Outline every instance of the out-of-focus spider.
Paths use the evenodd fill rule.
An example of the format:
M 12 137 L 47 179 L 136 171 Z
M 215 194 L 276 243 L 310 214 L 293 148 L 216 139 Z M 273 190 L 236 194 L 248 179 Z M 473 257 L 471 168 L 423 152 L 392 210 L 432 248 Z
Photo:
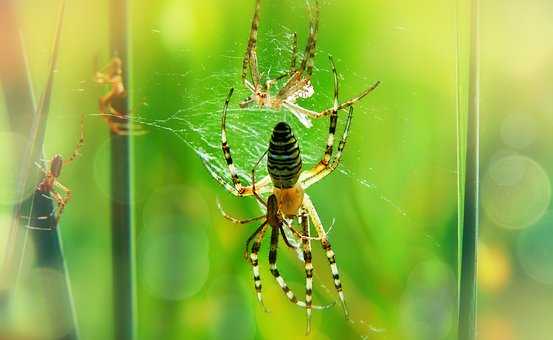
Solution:
M 299 235 L 302 241 L 306 278 L 306 295 L 305 299 L 307 318 L 307 332 L 310 333 L 310 326 L 312 303 L 312 289 L 313 267 L 311 260 L 311 242 L 309 220 L 313 223 L 317 234 L 316 240 L 320 240 L 330 265 L 335 286 L 347 319 L 348 314 L 334 253 L 320 219 L 310 198 L 305 192 L 307 188 L 333 172 L 340 163 L 349 132 L 354 108 L 350 106 L 348 115 L 343 134 L 338 146 L 335 158 L 331 159 L 333 151 L 338 115 L 338 111 L 341 106 L 338 102 L 338 78 L 334 63 L 330 56 L 334 80 L 334 104 L 330 115 L 329 129 L 325 150 L 322 158 L 319 163 L 309 170 L 302 171 L 302 161 L 298 143 L 288 123 L 280 122 L 274 127 L 267 151 L 267 163 L 268 175 L 256 183 L 254 170 L 252 174 L 252 186 L 243 186 L 232 159 L 230 148 L 227 141 L 226 124 L 226 116 L 229 103 L 233 90 L 231 89 L 224 105 L 221 132 L 222 151 L 232 179 L 232 186 L 220 177 L 215 177 L 229 192 L 238 197 L 253 196 L 267 206 L 267 213 L 266 220 L 274 224 L 272 232 L 278 234 L 275 226 L 282 227 L 281 219 L 287 221 L 297 219 L 303 230 Z M 256 237 L 261 241 L 263 225 L 249 239 Z M 269 202 L 272 206 L 263 202 L 261 194 L 270 193 Z M 257 259 L 257 255 L 252 260 Z
M 111 86 L 110 91 L 99 98 L 99 108 L 100 114 L 104 117 L 112 132 L 119 135 L 138 134 L 144 134 L 145 130 L 140 125 L 136 124 L 129 125 L 129 116 L 125 109 L 122 105 L 122 101 L 127 97 L 127 92 L 124 86 L 123 77 L 122 62 L 119 57 L 114 57 L 108 65 L 96 73 L 95 80 L 98 84 L 105 84 Z
M 259 22 L 260 0 L 256 0 L 256 5 L 251 27 L 248 44 L 243 61 L 241 78 L 245 87 L 250 90 L 252 94 L 240 103 L 240 107 L 244 108 L 254 104 L 261 108 L 266 108 L 279 111 L 283 107 L 293 113 L 304 126 L 309 128 L 313 125 L 309 118 L 314 119 L 330 115 L 334 108 L 329 108 L 318 112 L 301 107 L 295 102 L 301 98 L 308 98 L 313 95 L 314 90 L 310 80 L 313 72 L 316 43 L 319 21 L 319 1 L 315 0 L 315 4 L 310 6 L 311 19 L 308 40 L 300 67 L 296 70 L 297 34 L 293 34 L 291 63 L 289 71 L 275 78 L 262 82 L 258 67 L 258 63 L 256 51 Z M 378 86 L 378 81 L 357 96 L 343 102 L 338 106 L 338 110 L 347 108 L 360 100 Z M 280 80 L 288 77 L 282 87 L 274 95 L 270 87 Z M 248 70 L 251 78 L 251 82 L 248 78 Z
M 80 150 L 84 143 L 84 115 L 81 118 L 81 129 L 80 138 L 73 152 L 69 158 L 65 160 L 63 158 L 60 154 L 55 154 L 48 164 L 47 168 L 42 167 L 41 165 L 37 163 L 37 167 L 41 170 L 44 176 L 40 183 L 36 186 L 36 192 L 46 197 L 54 200 L 57 204 L 57 209 L 52 210 L 51 215 L 54 215 L 55 225 L 49 228 L 35 227 L 30 225 L 26 226 L 31 229 L 45 229 L 50 230 L 56 228 L 59 222 L 64 209 L 72 197 L 72 193 L 70 189 L 61 184 L 58 180 L 60 176 L 62 168 L 70 163 L 80 156 Z M 49 216 L 39 216 L 37 220 L 45 220 L 49 218 Z M 63 195 L 58 191 L 55 189 L 61 190 Z

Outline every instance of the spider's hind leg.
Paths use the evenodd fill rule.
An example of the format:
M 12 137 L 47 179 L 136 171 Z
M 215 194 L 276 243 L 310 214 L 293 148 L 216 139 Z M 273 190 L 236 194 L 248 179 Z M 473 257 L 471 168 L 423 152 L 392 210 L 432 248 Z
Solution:
M 283 277 L 281 276 L 276 264 L 277 257 L 277 253 L 279 234 L 280 229 L 277 227 L 273 227 L 271 237 L 271 245 L 269 254 L 269 258 L 270 270 L 273 275 L 284 293 L 288 297 L 289 301 L 295 304 L 300 307 L 305 308 L 307 304 L 305 301 L 298 300 L 292 290 L 288 286 Z M 331 307 L 335 304 L 333 303 L 326 305 L 312 305 L 312 309 L 326 309 Z
M 298 301 L 294 293 L 288 286 L 282 276 L 281 276 L 276 264 L 278 243 L 280 229 L 276 227 L 272 227 L 271 240 L 271 244 L 270 248 L 269 257 L 270 270 L 272 274 L 275 278 L 284 293 L 288 298 L 290 302 L 297 305 L 301 307 L 305 307 L 306 305 L 304 301 Z
M 265 222 L 251 235 L 246 243 L 246 256 L 247 254 L 247 250 L 251 241 L 255 238 L 254 242 L 251 249 L 251 253 L 249 257 L 252 267 L 255 288 L 257 296 L 258 301 L 263 307 L 266 312 L 268 312 L 268 310 L 263 303 L 261 278 L 260 277 L 258 259 L 258 253 L 260 249 L 262 239 L 268 227 L 267 223 Z
M 335 254 L 328 239 L 325 231 L 318 215 L 313 204 L 308 195 L 304 195 L 304 205 L 310 218 L 314 225 L 321 243 L 326 255 L 330 265 L 332 273 L 335 288 L 338 293 L 344 312 L 346 319 L 349 319 L 349 315 L 341 282 L 338 268 L 336 262 Z
M 311 249 L 310 238 L 309 222 L 307 212 L 303 209 L 300 216 L 300 221 L 302 226 L 303 232 L 304 237 L 302 238 L 303 252 L 304 261 L 305 265 L 306 283 L 306 292 L 305 290 L 306 295 L 305 299 L 306 303 L 306 310 L 307 324 L 306 333 L 309 334 L 311 330 L 312 299 L 313 275 L 313 270 Z

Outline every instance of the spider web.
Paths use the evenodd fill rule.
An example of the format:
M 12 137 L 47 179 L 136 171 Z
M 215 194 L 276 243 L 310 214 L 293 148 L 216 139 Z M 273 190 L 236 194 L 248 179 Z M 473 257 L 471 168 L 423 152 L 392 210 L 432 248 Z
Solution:
M 209 63 L 196 70 L 191 70 L 185 73 L 154 73 L 150 81 L 151 84 L 173 83 L 178 86 L 182 95 L 180 99 L 180 109 L 165 115 L 159 113 L 147 101 L 137 102 L 139 115 L 131 116 L 138 123 L 150 129 L 157 129 L 171 133 L 189 147 L 199 158 L 213 177 L 222 179 L 228 183 L 232 183 L 221 149 L 221 120 L 224 102 L 230 89 L 234 88 L 227 115 L 227 135 L 233 159 L 239 176 L 245 185 L 251 184 L 251 170 L 267 149 L 273 126 L 280 121 L 289 122 L 299 142 L 304 168 L 308 169 L 319 161 L 323 155 L 328 134 L 328 119 L 323 118 L 313 121 L 313 128 L 306 129 L 291 113 L 284 109 L 276 111 L 254 107 L 243 109 L 237 104 L 251 94 L 241 83 L 242 60 L 244 52 L 243 44 L 235 44 L 234 48 L 221 55 L 209 57 Z M 260 71 L 263 81 L 288 72 L 292 50 L 292 30 L 282 26 L 279 33 L 271 32 L 260 33 L 259 38 L 258 54 Z M 319 57 L 315 64 L 312 81 L 315 92 L 311 98 L 303 99 L 298 102 L 301 106 L 318 111 L 332 106 L 333 94 L 332 75 L 330 65 L 324 58 Z M 391 199 L 379 191 L 376 186 L 367 177 L 356 174 L 341 164 L 336 172 L 352 177 L 361 185 L 376 193 L 377 197 L 384 201 L 401 214 L 406 215 L 405 211 Z M 361 150 L 350 143 L 346 147 L 346 156 L 359 159 L 363 157 Z M 339 115 L 336 139 L 341 138 L 345 123 L 345 111 Z M 356 105 L 353 121 L 355 125 L 355 116 L 370 113 L 363 102 Z M 268 174 L 263 160 L 256 169 L 256 176 L 258 180 Z M 298 44 L 297 67 L 302 59 L 302 40 Z M 273 86 L 273 90 L 277 91 L 287 79 L 283 79 Z M 325 57 L 329 54 L 318 49 L 317 54 Z M 212 64 L 224 65 L 224 68 L 215 69 Z M 339 63 L 339 69 L 347 70 L 347 66 Z M 369 78 L 362 78 L 369 85 Z M 193 51 L 181 51 L 186 54 Z
M 235 87 L 227 115 L 227 134 L 234 162 L 244 183 L 250 183 L 251 169 L 267 149 L 273 125 L 282 120 L 289 123 L 299 141 L 305 168 L 318 162 L 323 155 L 328 131 L 328 119 L 321 119 L 315 122 L 313 128 L 307 129 L 301 125 L 293 115 L 284 109 L 278 112 L 255 107 L 240 109 L 238 103 L 247 97 L 250 93 L 242 84 L 240 79 L 243 50 L 237 49 L 217 58 L 233 66 L 226 70 L 215 72 L 205 77 L 201 72 L 189 72 L 185 74 L 154 74 L 154 82 L 165 82 L 173 78 L 180 78 L 185 84 L 194 84 L 193 88 L 189 87 L 183 88 L 181 103 L 182 108 L 161 119 L 151 119 L 158 114 L 145 102 L 140 109 L 141 115 L 132 117 L 136 122 L 152 129 L 160 129 L 174 134 L 197 154 L 213 176 L 218 176 L 232 183 L 221 150 L 221 119 L 224 102 L 231 87 Z M 264 49 L 257 49 L 260 57 L 260 71 L 264 79 L 273 78 L 288 71 L 291 52 L 291 32 L 278 35 L 273 33 L 264 38 Z M 333 99 L 330 94 L 316 93 L 317 101 L 325 104 L 320 109 L 330 107 Z M 256 176 L 262 177 L 268 174 L 266 168 L 260 165 L 256 170 Z M 271 69 L 264 68 L 266 58 L 261 57 L 271 54 Z M 330 84 L 331 76 L 330 71 L 315 69 L 314 73 L 324 72 Z M 315 107 L 312 100 L 301 102 L 307 107 Z M 286 80 L 284 78 L 272 88 L 278 90 Z M 343 120 L 339 119 L 339 135 L 343 129 Z M 298 63 L 301 59 L 301 53 L 298 53 Z M 201 101 L 197 98 L 208 98 Z

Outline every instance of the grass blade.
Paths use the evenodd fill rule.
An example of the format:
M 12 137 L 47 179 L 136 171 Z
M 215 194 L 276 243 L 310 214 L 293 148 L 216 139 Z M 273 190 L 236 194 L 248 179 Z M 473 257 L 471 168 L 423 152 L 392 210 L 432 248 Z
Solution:
M 123 340 L 133 339 L 135 332 L 134 326 L 135 304 L 134 297 L 135 293 L 134 282 L 134 238 L 132 226 L 130 200 L 131 202 L 130 135 L 123 135 L 111 132 L 111 208 L 113 280 L 115 338 Z M 128 83 L 128 52 L 127 43 L 128 39 L 127 20 L 127 0 L 115 0 L 110 2 L 110 46 L 112 55 L 119 57 L 122 61 L 123 81 L 125 89 L 129 90 Z M 128 92 L 126 97 L 120 99 L 117 103 L 118 110 L 125 114 L 129 113 Z
M 461 254 L 459 313 L 458 338 L 464 340 L 473 340 L 476 336 L 476 313 L 477 299 L 476 295 L 477 287 L 476 277 L 477 273 L 477 252 L 479 217 L 479 69 L 478 0 L 471 0 L 470 46 L 468 90 L 467 125 L 466 130 L 466 151 L 465 174 L 463 208 Z

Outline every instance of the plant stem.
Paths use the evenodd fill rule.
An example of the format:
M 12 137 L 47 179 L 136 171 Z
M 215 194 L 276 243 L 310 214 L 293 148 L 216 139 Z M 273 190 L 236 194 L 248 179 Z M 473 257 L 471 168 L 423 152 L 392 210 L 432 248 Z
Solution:
M 461 265 L 460 283 L 459 318 L 458 333 L 459 339 L 466 340 L 475 340 L 476 327 L 477 285 L 476 277 L 477 271 L 477 252 L 479 217 L 479 51 L 478 18 L 478 0 L 471 0 L 471 8 L 469 74 L 469 82 L 467 122 L 467 140 L 466 159 L 465 186 L 463 206 L 463 219 Z
M 8 305 L 14 297 L 14 293 L 21 270 L 21 266 L 25 253 L 25 246 L 30 234 L 34 242 L 36 257 L 34 268 L 46 268 L 62 275 L 66 279 L 59 282 L 61 286 L 52 291 L 46 288 L 43 292 L 54 325 L 61 321 L 68 326 L 63 335 L 58 335 L 57 338 L 66 339 L 77 339 L 77 330 L 72 298 L 60 238 L 55 219 L 51 214 L 54 209 L 52 199 L 36 191 L 30 195 L 26 194 L 27 185 L 33 185 L 42 174 L 33 164 L 42 162 L 42 148 L 51 95 L 53 88 L 54 71 L 56 67 L 65 3 L 61 0 L 55 38 L 51 56 L 47 81 L 37 109 L 35 110 L 25 57 L 13 5 L 11 1 L 0 1 L 0 21 L 3 25 L 0 35 L 0 43 L 4 46 L 0 63 L 0 76 L 4 91 L 12 131 L 22 136 L 27 136 L 26 150 L 19 160 L 19 175 L 16 191 L 17 203 L 15 207 L 3 266 L 4 288 L 10 293 L 1 300 L 0 315 L 8 316 Z M 30 230 L 24 226 L 30 224 L 46 230 Z M 23 220 L 20 216 L 29 216 L 29 220 Z M 48 216 L 48 219 L 37 219 L 41 216 Z
M 111 131 L 111 193 L 112 197 L 111 209 L 112 243 L 114 316 L 115 338 L 122 340 L 133 339 L 135 332 L 134 326 L 135 304 L 134 297 L 135 293 L 134 284 L 134 245 L 130 203 L 131 199 L 130 136 L 116 133 Z M 109 3 L 111 8 L 110 23 L 110 46 L 112 54 L 118 56 L 122 60 L 123 81 L 124 87 L 128 92 L 128 52 L 127 43 L 128 39 L 127 20 L 128 9 L 126 0 L 114 0 Z M 129 112 L 128 94 L 124 97 L 119 99 L 117 103 L 118 110 L 125 115 Z

